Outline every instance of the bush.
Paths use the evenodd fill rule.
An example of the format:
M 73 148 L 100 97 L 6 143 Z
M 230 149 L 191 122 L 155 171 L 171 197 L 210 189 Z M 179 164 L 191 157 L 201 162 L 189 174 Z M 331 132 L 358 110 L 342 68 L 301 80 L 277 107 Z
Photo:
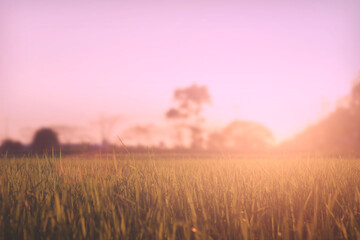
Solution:
M 35 134 L 32 144 L 32 150 L 36 153 L 49 153 L 53 151 L 58 151 L 60 147 L 59 141 L 56 132 L 49 128 L 43 128 L 38 130 Z
M 22 152 L 23 150 L 23 146 L 20 142 L 11 140 L 12 139 L 6 139 L 2 144 L 0 148 L 0 152 L 4 154 L 6 153 L 9 154 L 18 154 Z

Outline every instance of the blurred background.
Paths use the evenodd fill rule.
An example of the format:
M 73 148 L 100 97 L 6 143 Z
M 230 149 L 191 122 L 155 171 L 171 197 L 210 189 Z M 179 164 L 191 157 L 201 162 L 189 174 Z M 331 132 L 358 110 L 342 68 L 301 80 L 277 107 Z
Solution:
M 355 0 L 336 1 L 238 1 L 76 1 L 0 1 L 0 140 L 3 144 L 2 151 L 8 151 L 12 147 L 42 151 L 45 147 L 35 148 L 38 133 L 51 146 L 76 146 L 81 149 L 121 146 L 119 138 L 127 145 L 135 148 L 148 147 L 159 149 L 185 149 L 251 151 L 269 150 L 275 147 L 295 151 L 315 151 L 360 152 L 359 82 L 360 60 L 360 2 Z

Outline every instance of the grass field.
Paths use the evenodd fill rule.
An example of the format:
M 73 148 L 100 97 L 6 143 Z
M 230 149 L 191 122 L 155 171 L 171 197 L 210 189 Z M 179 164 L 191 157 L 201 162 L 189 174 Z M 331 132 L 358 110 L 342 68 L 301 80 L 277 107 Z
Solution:
M 360 159 L 288 157 L 260 157 L 244 158 L 220 156 L 139 155 L 117 155 L 86 157 L 79 156 L 30 158 L 11 158 L 3 156 L 0 160 L 0 239 L 330 239 L 360 239 Z

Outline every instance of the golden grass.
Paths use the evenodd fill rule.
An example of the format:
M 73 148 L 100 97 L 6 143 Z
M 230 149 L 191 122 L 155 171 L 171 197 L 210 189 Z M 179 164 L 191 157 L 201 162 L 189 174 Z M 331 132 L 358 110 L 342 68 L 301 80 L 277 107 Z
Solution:
M 0 239 L 360 239 L 360 161 L 356 159 L 327 158 L 273 157 L 244 159 L 232 157 L 169 156 L 139 155 L 118 155 L 87 158 L 74 156 L 61 159 L 57 157 L 31 158 L 0 158 Z

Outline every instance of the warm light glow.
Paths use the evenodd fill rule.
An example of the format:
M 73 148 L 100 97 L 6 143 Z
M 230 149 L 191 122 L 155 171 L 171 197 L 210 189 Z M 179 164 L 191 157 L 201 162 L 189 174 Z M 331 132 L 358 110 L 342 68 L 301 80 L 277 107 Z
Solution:
M 360 69 L 359 28 L 359 1 L 318 2 L 314 1 L 282 2 L 267 3 L 258 1 L 198 2 L 182 2 L 135 3 L 120 1 L 90 3 L 86 2 L 6 2 L 0 2 L 1 30 L 0 87 L 0 140 L 9 137 L 29 142 L 35 129 L 41 126 L 74 126 L 81 129 L 77 141 L 101 141 L 101 126 L 97 124 L 101 116 L 121 116 L 109 135 L 111 141 L 115 141 L 117 135 L 134 125 L 156 125 L 165 136 L 169 125 L 164 113 L 172 106 L 172 96 L 175 89 L 197 83 L 208 87 L 212 104 L 204 107 L 205 126 L 209 129 L 221 128 L 235 119 L 241 119 L 259 122 L 271 129 L 278 140 L 291 136 L 333 109 L 338 99 L 350 91 L 352 81 Z

